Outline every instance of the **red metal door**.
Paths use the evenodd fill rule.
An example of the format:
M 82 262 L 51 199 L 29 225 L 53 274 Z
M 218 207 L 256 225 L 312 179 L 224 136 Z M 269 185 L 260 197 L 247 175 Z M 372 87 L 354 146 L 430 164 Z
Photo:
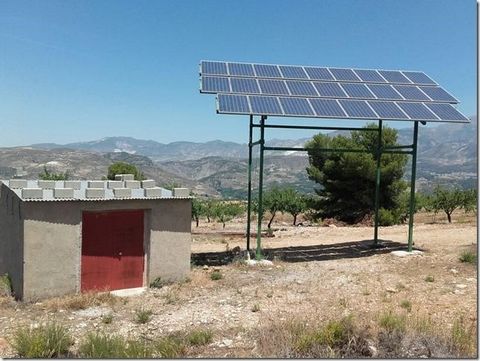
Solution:
M 91 212 L 83 212 L 82 237 L 81 282 L 81 290 L 112 290 L 139 287 L 143 286 L 144 252 L 143 246 L 144 232 L 144 213 L 141 209 L 131 211 Z

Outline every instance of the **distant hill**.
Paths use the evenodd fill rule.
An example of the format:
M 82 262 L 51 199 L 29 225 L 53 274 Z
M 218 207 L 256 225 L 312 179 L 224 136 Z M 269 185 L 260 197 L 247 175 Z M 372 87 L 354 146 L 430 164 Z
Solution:
M 197 194 L 238 197 L 246 195 L 248 146 L 244 144 L 217 140 L 203 143 L 187 142 L 176 142 L 165 144 L 150 140 L 142 140 L 129 137 L 110 137 L 94 141 L 71 143 L 62 145 L 49 143 L 35 144 L 28 147 L 0 148 L 0 177 L 12 177 L 15 172 L 22 176 L 37 177 L 45 165 L 60 171 L 69 171 L 74 177 L 82 179 L 99 178 L 105 175 L 109 164 L 119 160 L 130 162 L 138 166 L 147 176 L 157 180 L 160 185 L 176 184 L 189 187 Z M 472 117 L 472 124 L 442 124 L 435 126 L 420 126 L 417 175 L 418 189 L 429 189 L 438 183 L 471 187 L 476 186 L 477 172 L 477 117 Z M 267 186 L 276 183 L 293 186 L 304 191 L 312 191 L 314 184 L 308 180 L 305 170 L 308 160 L 304 152 L 267 152 L 265 164 L 265 181 Z M 272 146 L 301 147 L 309 138 L 285 140 L 271 140 L 266 143 Z M 400 129 L 398 141 L 402 144 L 412 144 L 412 129 Z M 257 159 L 254 159 L 254 186 L 257 182 Z M 410 164 L 406 170 L 406 177 L 410 175 Z M 339 133 L 333 131 L 332 136 Z

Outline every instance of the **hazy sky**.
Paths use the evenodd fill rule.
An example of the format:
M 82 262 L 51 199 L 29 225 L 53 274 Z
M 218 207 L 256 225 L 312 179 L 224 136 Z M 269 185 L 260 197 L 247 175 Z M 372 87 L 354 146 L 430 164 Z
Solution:
M 0 146 L 12 146 L 43 142 L 65 143 L 120 135 L 155 140 L 166 143 L 179 140 L 204 141 L 216 139 L 245 142 L 248 136 L 247 117 L 216 115 L 214 96 L 199 94 L 198 64 L 201 59 L 269 63 L 369 68 L 423 70 L 460 100 L 459 110 L 468 116 L 476 113 L 476 2 L 472 0 L 365 0 L 267 1 L 247 0 L 95 1 L 38 1 L 0 0 Z M 284 131 L 266 134 L 268 138 L 299 138 L 312 133 Z M 331 121 L 309 119 L 302 122 L 333 125 Z M 396 126 L 411 126 L 404 122 L 389 122 Z M 344 124 L 363 125 L 362 121 L 352 121 Z M 289 123 L 303 121 L 290 118 Z

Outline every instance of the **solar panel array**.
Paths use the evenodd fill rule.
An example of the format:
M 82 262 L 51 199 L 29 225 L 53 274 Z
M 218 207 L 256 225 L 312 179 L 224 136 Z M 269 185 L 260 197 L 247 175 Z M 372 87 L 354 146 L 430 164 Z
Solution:
M 458 101 L 423 72 L 363 69 L 349 69 L 301 66 L 293 66 L 204 61 L 200 63 L 201 85 L 200 92 L 217 94 L 217 113 L 235 114 L 272 115 L 278 116 L 365 119 L 468 122 L 467 118 L 453 107 Z

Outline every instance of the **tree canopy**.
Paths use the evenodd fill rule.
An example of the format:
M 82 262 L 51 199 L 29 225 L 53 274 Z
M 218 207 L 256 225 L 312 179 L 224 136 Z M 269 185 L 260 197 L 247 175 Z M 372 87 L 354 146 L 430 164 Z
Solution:
M 112 164 L 111 164 L 108 169 L 107 179 L 111 180 L 115 180 L 115 175 L 120 174 L 133 174 L 136 181 L 137 180 L 142 180 L 145 178 L 143 174 L 140 170 L 136 169 L 138 168 L 132 164 L 131 164 L 124 162 L 116 162 Z
M 313 204 L 320 218 L 335 218 L 350 223 L 358 222 L 368 214 L 373 213 L 374 205 L 378 132 L 372 131 L 353 131 L 349 136 L 339 135 L 332 137 L 322 134 L 315 135 L 311 141 L 307 143 L 309 162 L 307 170 L 310 179 L 318 183 L 320 187 L 315 190 L 319 197 Z M 405 183 L 402 179 L 408 156 L 401 154 L 387 154 L 383 153 L 381 159 L 380 206 L 385 209 L 393 209 L 397 207 L 399 196 L 406 187 Z M 388 146 L 397 145 L 397 130 L 387 127 L 383 127 L 382 146 Z M 320 148 L 347 148 L 368 150 L 369 153 L 320 152 Z M 376 128 L 376 124 L 370 124 L 365 127 Z

